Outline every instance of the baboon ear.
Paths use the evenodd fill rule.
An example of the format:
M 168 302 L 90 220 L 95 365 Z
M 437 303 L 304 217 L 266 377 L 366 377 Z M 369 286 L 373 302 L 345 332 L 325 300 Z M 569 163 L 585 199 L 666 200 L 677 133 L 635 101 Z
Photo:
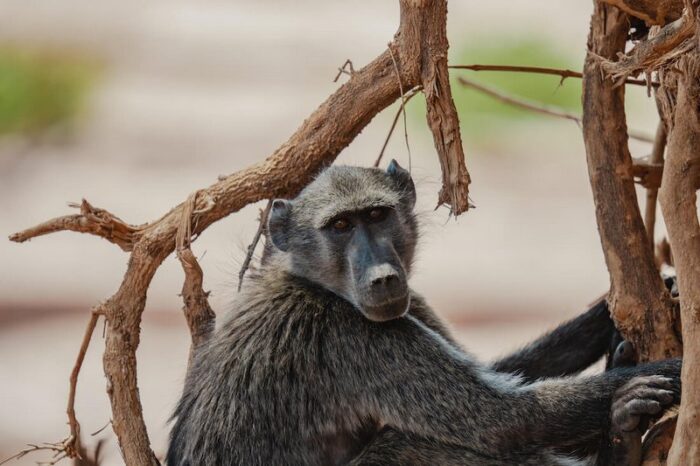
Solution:
M 284 252 L 288 251 L 289 243 L 290 215 L 291 211 L 291 202 L 280 199 L 274 200 L 270 211 L 267 225 L 269 237 L 275 247 Z
M 416 196 L 415 185 L 409 172 L 400 166 L 396 160 L 392 159 L 388 166 L 386 171 L 388 175 L 390 175 L 396 184 L 401 193 L 402 199 L 407 205 L 408 209 L 413 209 L 416 201 Z

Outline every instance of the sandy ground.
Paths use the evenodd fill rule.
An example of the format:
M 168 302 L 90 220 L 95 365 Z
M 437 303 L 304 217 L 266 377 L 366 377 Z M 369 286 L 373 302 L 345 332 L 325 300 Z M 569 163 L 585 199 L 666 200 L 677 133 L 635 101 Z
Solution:
M 6 0 L 0 3 L 0 42 L 38 44 L 86 51 L 105 63 L 104 76 L 92 97 L 80 131 L 64 143 L 28 147 L 20 141 L 0 140 L 0 233 L 5 235 L 68 211 L 65 202 L 85 198 L 135 224 L 155 219 L 196 189 L 214 182 L 218 175 L 235 171 L 269 155 L 338 84 L 332 82 L 337 66 L 350 57 L 358 67 L 380 53 L 397 28 L 398 2 L 243 1 L 92 1 L 33 2 Z M 455 324 L 462 341 L 478 355 L 489 357 L 514 347 L 563 318 L 576 314 L 607 288 L 607 277 L 598 239 L 579 129 L 569 122 L 545 120 L 512 129 L 493 150 L 475 150 L 464 141 L 473 181 L 472 197 L 478 208 L 456 221 L 448 219 L 445 209 L 433 211 L 441 177 L 429 134 L 421 121 L 410 121 L 413 174 L 418 186 L 423 239 L 412 284 L 444 315 Z M 104 240 L 63 232 L 22 245 L 0 240 L 0 457 L 30 442 L 58 440 L 66 431 L 64 415 L 68 376 L 91 306 L 115 292 L 128 257 Z M 139 373 L 146 418 L 157 451 L 163 451 L 168 417 L 181 386 L 188 339 L 179 313 L 182 272 L 172 257 L 160 269 L 150 290 L 139 357 Z M 511 1 L 451 3 L 449 32 L 452 45 L 500 31 L 502 40 L 514 40 L 536 31 L 578 57 L 583 54 L 591 2 Z M 195 244 L 215 310 L 221 311 L 230 303 L 243 250 L 256 229 L 254 205 L 210 227 Z M 100 335 L 96 335 L 80 380 L 78 411 L 85 433 L 99 429 L 110 417 L 100 365 Z M 395 108 L 378 116 L 340 157 L 338 162 L 367 165 L 377 156 Z M 407 165 L 407 155 L 401 137 L 394 137 L 387 153 Z M 110 464 L 119 464 L 112 435 L 105 433 L 111 453 Z M 652 130 L 650 119 L 639 115 L 635 127 Z M 542 9 L 550 10 L 552 20 L 542 29 Z

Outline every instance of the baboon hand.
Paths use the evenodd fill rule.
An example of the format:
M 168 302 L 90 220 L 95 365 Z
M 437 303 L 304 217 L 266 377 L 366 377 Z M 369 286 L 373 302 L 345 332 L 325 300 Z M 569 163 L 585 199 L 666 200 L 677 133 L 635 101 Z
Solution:
M 612 432 L 623 433 L 638 431 L 644 432 L 653 418 L 657 417 L 674 402 L 673 380 L 667 377 L 653 375 L 655 376 L 642 376 L 633 378 L 615 392 L 611 412 Z

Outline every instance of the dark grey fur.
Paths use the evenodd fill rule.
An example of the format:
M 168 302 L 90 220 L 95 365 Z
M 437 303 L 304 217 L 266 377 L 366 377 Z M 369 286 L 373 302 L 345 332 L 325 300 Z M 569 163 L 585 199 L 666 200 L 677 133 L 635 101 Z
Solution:
M 419 296 L 406 286 L 417 235 L 412 209 L 416 196 L 410 176 L 393 162 L 388 171 L 347 167 L 330 167 L 293 201 L 277 202 L 270 220 L 270 234 L 276 248 L 259 271 L 248 280 L 226 320 L 210 341 L 197 351 L 176 411 L 167 460 L 169 465 L 264 465 L 379 464 L 556 465 L 579 464 L 577 458 L 594 454 L 609 426 L 612 400 L 628 397 L 617 406 L 618 421 L 630 426 L 639 412 L 628 406 L 632 392 L 652 398 L 650 391 L 642 394 L 622 388 L 637 375 L 665 375 L 662 390 L 670 390 L 678 400 L 680 360 L 610 370 L 597 376 L 556 378 L 577 373 L 605 353 L 613 328 L 603 303 L 492 367 L 479 364 L 456 344 L 440 320 Z M 328 224 L 338 217 L 352 219 L 352 233 L 329 233 Z M 376 223 L 363 213 L 368 208 L 390 208 L 389 215 Z M 387 270 L 386 262 L 395 270 L 377 281 L 376 270 Z M 404 286 L 407 297 L 403 305 L 401 298 Z

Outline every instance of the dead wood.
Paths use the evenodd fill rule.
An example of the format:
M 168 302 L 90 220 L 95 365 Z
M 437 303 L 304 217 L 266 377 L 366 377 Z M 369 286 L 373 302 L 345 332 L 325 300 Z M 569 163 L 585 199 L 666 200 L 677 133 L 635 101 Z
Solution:
M 492 71 L 549 75 L 561 77 L 560 84 L 566 79 L 571 78 L 582 78 L 582 72 L 565 69 L 531 66 L 495 65 L 473 64 L 475 65 L 451 65 L 447 68 L 454 69 L 461 69 L 473 71 Z M 659 83 L 654 81 L 650 83 L 645 80 L 629 78 L 625 80 L 625 84 L 657 87 Z
M 697 432 L 700 427 L 700 362 L 700 225 L 697 212 L 696 180 L 700 169 L 700 54 L 697 50 L 682 58 L 678 63 L 677 92 L 672 126 L 669 132 L 667 154 L 663 178 L 659 196 L 678 279 L 684 349 L 682 376 L 683 392 L 676 431 L 669 457 L 669 464 L 683 466 L 700 465 L 700 437 Z
M 117 217 L 105 210 L 93 206 L 84 198 L 80 204 L 70 203 L 69 207 L 80 208 L 80 214 L 70 215 L 55 218 L 28 229 L 9 236 L 9 240 L 21 243 L 36 237 L 59 231 L 72 231 L 92 234 L 103 238 L 117 245 L 124 251 L 131 251 L 136 236 L 143 226 L 136 226 L 127 224 Z
M 637 202 L 633 179 L 633 164 L 627 144 L 627 132 L 624 105 L 624 86 L 617 87 L 604 77 L 600 57 L 613 61 L 624 51 L 629 25 L 626 14 L 614 7 L 596 1 L 588 42 L 588 51 L 583 70 L 583 131 L 590 179 L 596 210 L 596 216 L 606 263 L 610 274 L 611 286 L 608 298 L 612 316 L 625 338 L 632 342 L 642 360 L 654 360 L 681 354 L 681 345 L 673 325 L 674 303 L 665 288 L 655 264 Z
M 677 412 L 673 410 L 664 415 L 662 419 L 651 427 L 645 436 L 642 447 L 642 466 L 665 466 L 667 463 L 668 453 L 672 443 L 677 421 Z
M 203 272 L 191 249 L 192 233 L 191 221 L 198 192 L 196 192 L 188 198 L 184 206 L 183 216 L 176 235 L 176 253 L 185 274 L 181 295 L 184 303 L 183 310 L 188 326 L 192 340 L 189 358 L 189 364 L 191 364 L 195 349 L 209 338 L 215 327 L 215 314 L 209 305 L 208 298 L 209 293 L 203 290 Z
M 601 57 L 603 69 L 607 75 L 616 81 L 617 85 L 623 84 L 629 76 L 635 76 L 642 72 L 650 73 L 668 65 L 672 63 L 684 54 L 697 46 L 693 39 L 694 31 L 694 18 L 686 12 L 683 16 L 653 33 L 650 32 L 649 38 L 640 42 L 626 55 L 620 50 L 619 55 L 619 60 L 615 61 L 615 57 Z
M 647 25 L 664 25 L 679 18 L 681 16 L 683 8 L 683 0 L 598 0 L 600 1 L 615 6 L 630 15 L 636 17 L 645 21 Z
M 293 196 L 337 156 L 372 119 L 401 95 L 401 90 L 422 86 L 426 95 L 428 124 L 433 134 L 442 169 L 443 185 L 438 202 L 450 205 L 453 214 L 458 215 L 469 209 L 468 188 L 470 180 L 465 164 L 457 114 L 452 101 L 447 69 L 446 0 L 400 0 L 401 14 L 399 29 L 389 49 L 362 69 L 351 72 L 350 78 L 304 121 L 297 131 L 265 161 L 233 174 L 202 190 L 154 222 L 137 227 L 131 227 L 105 212 L 86 205 L 86 211 L 79 215 L 59 218 L 12 236 L 11 240 L 20 242 L 38 235 L 64 230 L 87 232 L 106 238 L 131 253 L 125 275 L 117 292 L 102 304 L 107 324 L 103 362 L 112 409 L 112 425 L 117 436 L 125 462 L 130 465 L 154 465 L 159 463 L 151 449 L 138 392 L 136 351 L 140 341 L 140 324 L 149 285 L 160 264 L 177 248 L 186 276 L 183 292 L 186 314 L 195 343 L 206 335 L 213 318 L 201 286 L 201 272 L 189 248 L 191 241 L 211 224 L 251 203 L 264 199 Z

